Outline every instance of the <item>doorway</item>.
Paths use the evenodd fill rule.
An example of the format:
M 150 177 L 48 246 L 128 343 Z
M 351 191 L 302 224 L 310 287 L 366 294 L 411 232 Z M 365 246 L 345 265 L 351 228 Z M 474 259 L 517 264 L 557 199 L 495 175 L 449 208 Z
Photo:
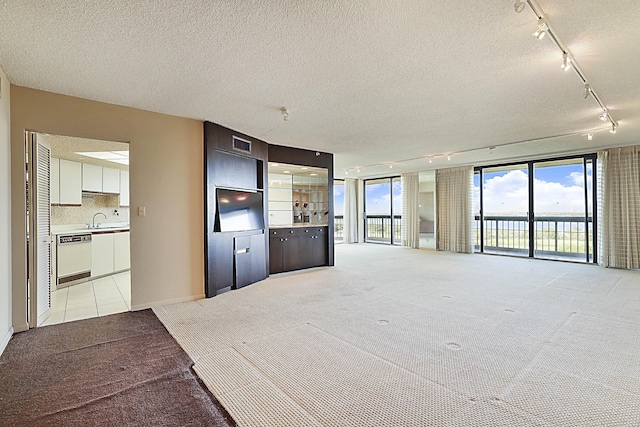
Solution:
M 26 132 L 27 172 L 27 244 L 29 248 L 29 229 L 37 231 L 30 239 L 48 237 L 48 253 L 31 247 L 27 259 L 28 271 L 29 327 L 43 326 L 131 310 L 129 205 L 129 143 L 88 139 L 32 132 Z M 33 161 L 37 147 L 49 147 L 46 168 Z M 49 228 L 45 231 L 41 225 L 46 223 Z M 45 186 L 49 192 L 44 196 Z
M 474 181 L 475 251 L 486 253 L 580 262 L 596 262 L 596 237 L 597 231 L 595 215 L 596 186 L 594 170 L 596 154 L 486 167 L 475 168 Z

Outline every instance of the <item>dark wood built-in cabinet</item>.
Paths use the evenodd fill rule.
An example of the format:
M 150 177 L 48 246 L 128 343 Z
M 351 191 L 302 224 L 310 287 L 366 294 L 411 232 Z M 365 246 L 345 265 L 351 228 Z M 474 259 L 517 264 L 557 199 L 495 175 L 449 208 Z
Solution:
M 333 154 L 273 145 L 213 123 L 204 122 L 205 244 L 205 293 L 208 298 L 231 289 L 237 289 L 264 279 L 272 273 L 334 264 L 333 243 L 333 204 L 329 203 L 327 225 L 269 229 L 268 194 L 268 162 L 280 162 L 327 169 L 329 178 L 328 201 L 333 199 Z M 261 195 L 263 202 L 262 210 L 264 227 L 254 226 L 250 229 L 230 228 L 237 231 L 226 231 L 220 224 L 221 213 L 217 205 L 217 193 L 238 194 L 233 192 L 243 192 L 248 196 Z M 252 204 L 254 213 L 257 208 Z M 225 202 L 221 197 L 221 204 Z
M 205 295 L 211 297 L 231 289 L 236 289 L 264 279 L 268 276 L 267 201 L 267 192 L 264 186 L 267 176 L 268 143 L 209 122 L 204 122 L 205 166 Z M 262 193 L 264 228 L 238 231 L 221 232 L 219 228 L 219 215 L 216 194 L 218 188 L 255 192 Z
M 328 233 L 327 226 L 316 226 L 312 227 L 273 228 L 269 230 L 269 240 L 270 272 L 271 274 L 313 267 L 328 265 Z

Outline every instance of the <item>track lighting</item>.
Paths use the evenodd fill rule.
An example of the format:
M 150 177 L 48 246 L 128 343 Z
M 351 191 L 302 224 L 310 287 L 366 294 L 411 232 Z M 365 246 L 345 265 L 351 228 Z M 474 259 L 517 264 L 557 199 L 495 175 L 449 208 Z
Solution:
M 451 160 L 451 156 L 449 153 L 447 156 L 447 160 L 450 161 Z
M 345 175 L 348 175 L 349 174 L 347 169 L 346 171 L 345 169 Z
M 432 158 L 429 158 L 428 161 L 430 163 L 434 162 L 433 161 Z
M 536 31 L 532 34 L 535 37 L 539 40 L 540 40 L 545 37 L 547 30 L 548 32 L 548 27 L 544 18 L 539 18 L 538 21 L 538 27 Z
M 584 98 L 587 98 L 591 93 L 591 88 L 589 84 L 587 82 L 584 87 L 585 89 Z
M 612 126 L 610 130 L 608 131 L 612 134 L 616 134 L 617 130 L 617 126 L 616 124 L 612 124 Z
M 288 121 L 289 117 L 289 113 L 287 108 L 286 107 L 282 107 L 280 110 L 284 121 Z
M 608 119 L 608 115 L 606 111 L 604 111 L 599 117 L 601 121 L 607 121 Z
M 392 163 L 391 165 L 390 163 L 389 168 L 392 169 L 393 167 Z
M 520 0 L 517 0 L 514 5 L 514 8 L 517 13 L 521 13 L 524 9 L 526 5 L 526 3 Z
M 590 142 L 593 138 L 593 134 L 591 133 L 590 133 L 588 135 L 587 133 L 587 138 Z
M 561 67 L 564 71 L 566 71 L 570 68 L 571 64 L 571 60 L 566 52 L 563 55 L 563 61 Z
M 359 174 L 361 172 L 361 168 L 358 168 L 357 171 Z

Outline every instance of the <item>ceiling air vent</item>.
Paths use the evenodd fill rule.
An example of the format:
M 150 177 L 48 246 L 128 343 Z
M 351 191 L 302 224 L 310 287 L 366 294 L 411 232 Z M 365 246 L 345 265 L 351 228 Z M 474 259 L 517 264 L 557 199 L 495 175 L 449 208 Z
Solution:
M 233 147 L 234 149 L 250 153 L 251 151 L 251 142 L 237 137 L 233 136 Z

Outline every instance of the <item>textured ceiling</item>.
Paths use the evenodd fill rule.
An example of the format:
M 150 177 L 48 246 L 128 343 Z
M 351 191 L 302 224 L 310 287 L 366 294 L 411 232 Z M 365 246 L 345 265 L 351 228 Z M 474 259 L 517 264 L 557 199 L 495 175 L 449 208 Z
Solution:
M 511 0 L 455 1 L 334 1 L 265 0 L 239 1 L 71 0 L 26 1 L 0 0 L 0 64 L 13 84 L 174 115 L 216 122 L 270 142 L 336 153 L 336 177 L 344 176 L 344 168 L 364 167 L 360 173 L 351 170 L 350 176 L 371 176 L 463 164 L 480 164 L 640 143 L 640 2 L 625 0 L 596 1 L 538 0 L 548 19 L 581 66 L 591 84 L 620 125 L 617 135 L 610 135 L 598 118 L 598 105 L 590 98 L 584 100 L 582 83 L 574 73 L 560 70 L 561 52 L 548 38 L 538 41 L 531 36 L 536 27 L 536 15 L 528 8 L 516 14 Z M 290 120 L 284 122 L 280 109 L 287 106 Z M 591 142 L 581 134 L 597 128 Z M 429 164 L 423 157 L 440 155 Z M 453 152 L 451 162 L 441 155 Z M 490 153 L 487 147 L 498 146 Z

